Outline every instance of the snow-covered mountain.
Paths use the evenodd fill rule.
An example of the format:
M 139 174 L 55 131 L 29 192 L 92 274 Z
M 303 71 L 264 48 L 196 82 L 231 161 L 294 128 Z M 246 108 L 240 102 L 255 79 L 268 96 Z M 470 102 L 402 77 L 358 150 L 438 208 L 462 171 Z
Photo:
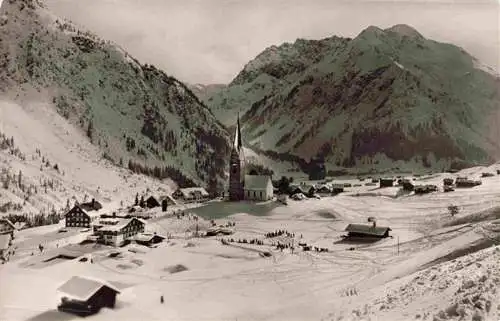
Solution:
M 198 97 L 203 101 L 205 101 L 215 93 L 225 88 L 227 86 L 223 84 L 210 84 L 206 85 L 202 84 L 195 84 L 193 85 L 189 85 L 190 90 Z
M 159 177 L 171 177 L 183 185 L 190 182 L 206 185 L 218 181 L 219 187 L 225 178 L 226 162 L 229 151 L 229 135 L 226 130 L 214 117 L 210 111 L 183 83 L 150 65 L 142 65 L 121 48 L 86 31 L 80 30 L 70 23 L 51 14 L 39 0 L 9 0 L 3 2 L 0 12 L 0 88 L 4 96 L 17 101 L 45 101 L 53 105 L 60 114 L 85 132 L 92 143 L 100 147 L 102 154 L 116 164 Z
M 318 40 L 300 40 L 268 48 L 247 64 L 229 85 L 205 100 L 207 104 L 223 124 L 231 125 L 238 111 L 246 112 L 242 118 L 243 132 L 250 146 L 284 155 L 290 154 L 305 159 L 316 156 L 325 157 L 328 169 L 344 168 L 377 169 L 432 167 L 440 169 L 492 161 L 500 155 L 498 140 L 499 108 L 499 79 L 478 67 L 477 60 L 457 46 L 427 39 L 412 27 L 405 25 L 397 25 L 384 30 L 373 26 L 366 29 L 353 39 L 334 37 Z

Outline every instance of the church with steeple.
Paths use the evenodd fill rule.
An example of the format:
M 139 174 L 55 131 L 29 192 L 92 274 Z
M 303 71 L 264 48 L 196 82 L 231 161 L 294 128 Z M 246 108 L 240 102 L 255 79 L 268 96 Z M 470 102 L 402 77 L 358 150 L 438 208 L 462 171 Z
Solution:
M 273 187 L 271 177 L 266 175 L 246 175 L 246 165 L 243 151 L 241 130 L 239 117 L 239 113 L 238 116 L 236 130 L 230 158 L 229 181 L 229 201 L 236 201 L 248 200 L 257 201 L 267 201 L 273 199 Z
M 240 126 L 239 115 L 238 113 L 237 126 L 235 132 L 234 142 L 232 148 L 230 159 L 229 198 L 230 201 L 239 201 L 244 199 L 244 189 L 245 169 L 245 165 L 242 144 L 241 130 Z

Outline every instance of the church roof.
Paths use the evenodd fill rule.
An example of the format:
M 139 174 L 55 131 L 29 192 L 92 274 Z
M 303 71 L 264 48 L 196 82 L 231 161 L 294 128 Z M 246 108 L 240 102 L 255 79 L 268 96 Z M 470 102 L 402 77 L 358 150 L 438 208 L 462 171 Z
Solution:
M 247 190 L 267 190 L 268 185 L 271 181 L 270 177 L 266 175 L 245 175 L 245 182 L 244 189 Z

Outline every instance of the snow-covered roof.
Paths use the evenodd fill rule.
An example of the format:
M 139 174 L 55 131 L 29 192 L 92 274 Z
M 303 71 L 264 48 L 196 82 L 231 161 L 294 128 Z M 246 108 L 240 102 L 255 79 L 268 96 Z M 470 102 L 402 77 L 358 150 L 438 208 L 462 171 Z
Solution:
M 169 199 L 167 200 L 173 203 L 173 204 L 177 204 L 177 203 L 173 198 L 172 196 L 168 195 L 163 195 L 159 197 L 159 200 L 162 201 L 165 199 Z
M 149 195 L 146 199 L 146 201 L 151 198 L 153 198 L 160 202 L 166 199 L 170 202 L 176 204 L 178 203 L 171 197 L 173 196 L 163 194 L 161 195 Z
M 104 224 L 117 224 L 121 221 L 120 220 L 119 218 L 106 218 L 99 220 L 99 223 Z
M 6 234 L 4 235 L 0 235 L 0 250 L 4 250 L 8 248 L 9 247 L 9 243 L 11 238 L 10 235 Z
M 138 241 L 148 242 L 152 240 L 155 237 L 159 237 L 163 239 L 165 239 L 166 238 L 160 235 L 151 233 L 140 233 L 136 235 L 134 239 Z
M 209 196 L 209 193 L 202 187 L 193 187 L 189 188 L 182 188 L 178 190 L 183 194 L 183 195 L 186 199 L 187 198 L 191 197 L 197 192 L 201 193 L 202 196 Z
M 104 226 L 98 230 L 101 231 L 119 231 L 123 228 L 127 226 L 128 224 L 134 220 L 137 220 L 144 224 L 146 224 L 147 223 L 143 220 L 138 218 L 133 217 L 135 218 L 125 219 L 118 219 L 120 220 L 116 223 L 117 224 Z
M 117 293 L 121 293 L 116 287 L 112 285 L 108 282 L 100 280 L 87 277 L 73 276 L 73 277 L 57 289 L 62 292 L 75 299 L 82 301 L 87 301 L 93 295 L 101 288 L 105 286 L 111 289 Z
M 357 224 L 350 224 L 346 227 L 345 231 L 359 233 L 369 235 L 383 236 L 387 231 L 391 231 L 392 230 L 388 227 L 380 227 L 371 225 Z
M 244 189 L 247 190 L 267 190 L 268 185 L 271 181 L 270 177 L 266 175 L 245 175 L 245 182 Z

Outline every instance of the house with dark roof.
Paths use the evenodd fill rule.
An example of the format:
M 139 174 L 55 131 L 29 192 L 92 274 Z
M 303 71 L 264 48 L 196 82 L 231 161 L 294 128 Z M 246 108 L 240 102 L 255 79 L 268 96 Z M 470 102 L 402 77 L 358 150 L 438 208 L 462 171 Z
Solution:
M 16 231 L 16 227 L 9 219 L 5 218 L 1 218 L 0 221 L 0 235 L 10 235 L 11 238 L 14 238 L 14 232 Z
M 145 200 L 145 204 L 147 208 L 153 208 L 161 206 L 159 201 L 155 196 L 151 195 Z
M 271 177 L 266 175 L 245 175 L 244 196 L 244 200 L 261 201 L 265 201 L 273 199 L 274 192 Z
M 81 227 L 90 228 L 92 220 L 91 216 L 89 215 L 87 211 L 83 209 L 80 205 L 75 205 L 73 208 L 68 211 L 65 215 L 65 226 L 68 227 Z
M 97 313 L 101 308 L 105 307 L 114 308 L 116 300 L 116 295 L 120 293 L 119 289 L 108 282 L 103 281 L 86 277 L 74 276 L 58 288 L 58 291 L 64 294 L 61 300 L 61 304 L 58 306 L 58 310 L 75 314 L 82 316 L 85 316 Z
M 79 205 L 82 209 L 88 212 L 91 211 L 99 211 L 103 207 L 101 203 L 97 201 L 93 198 L 90 202 L 83 203 Z
M 391 230 L 389 227 L 380 227 L 376 225 L 376 222 L 372 222 L 374 223 L 370 225 L 360 224 L 349 224 L 344 231 L 348 232 L 348 237 L 358 237 L 379 238 L 383 238 L 388 237 Z

